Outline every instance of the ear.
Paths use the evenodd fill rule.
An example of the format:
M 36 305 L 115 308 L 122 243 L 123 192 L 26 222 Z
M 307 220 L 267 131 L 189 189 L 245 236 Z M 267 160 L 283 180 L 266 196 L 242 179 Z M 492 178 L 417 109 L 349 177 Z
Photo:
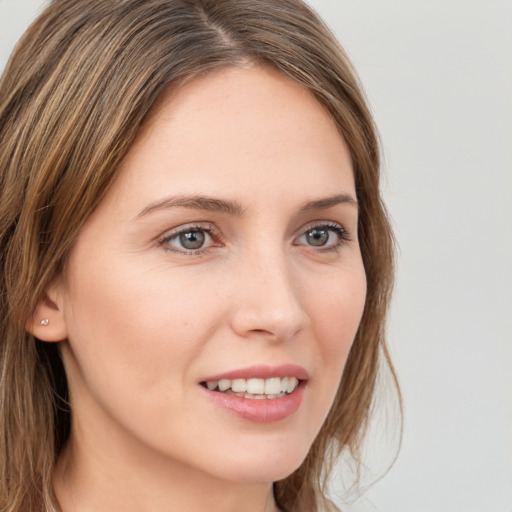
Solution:
M 27 324 L 26 328 L 30 333 L 41 341 L 50 342 L 58 342 L 67 339 L 67 331 L 64 319 L 62 304 L 63 306 L 62 295 L 59 289 L 59 284 L 49 286 L 47 290 L 38 302 L 33 315 Z

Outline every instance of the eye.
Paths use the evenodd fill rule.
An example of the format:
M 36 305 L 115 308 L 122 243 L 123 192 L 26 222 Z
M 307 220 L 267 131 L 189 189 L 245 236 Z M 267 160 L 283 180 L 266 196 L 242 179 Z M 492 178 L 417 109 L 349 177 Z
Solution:
M 296 240 L 296 245 L 307 245 L 316 248 L 335 249 L 342 245 L 349 240 L 348 232 L 339 224 L 328 224 L 324 225 L 314 226 L 308 229 L 298 238 Z
M 212 229 L 201 226 L 188 226 L 184 228 L 166 235 L 161 239 L 160 243 L 166 250 L 186 254 L 198 254 L 215 245 L 215 242 L 212 235 Z
M 197 230 L 192 230 L 194 231 L 183 232 L 175 237 L 179 242 L 182 247 L 186 249 L 196 250 L 201 248 L 205 243 L 207 236 L 205 232 Z

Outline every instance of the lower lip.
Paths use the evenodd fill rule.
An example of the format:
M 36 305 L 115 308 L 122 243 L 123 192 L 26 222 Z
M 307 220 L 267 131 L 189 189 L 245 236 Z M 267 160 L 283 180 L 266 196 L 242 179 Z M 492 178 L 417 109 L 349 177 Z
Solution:
M 211 391 L 202 387 L 208 398 L 213 401 L 216 405 L 245 420 L 260 423 L 269 423 L 283 420 L 293 415 L 299 408 L 303 399 L 306 385 L 306 381 L 301 381 L 298 387 L 291 393 L 282 398 L 268 399 L 248 399 L 215 391 Z

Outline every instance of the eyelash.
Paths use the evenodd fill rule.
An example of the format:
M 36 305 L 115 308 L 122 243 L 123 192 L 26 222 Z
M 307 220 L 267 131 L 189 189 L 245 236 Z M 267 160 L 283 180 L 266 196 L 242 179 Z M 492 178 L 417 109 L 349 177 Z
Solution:
M 298 238 L 300 238 L 315 230 L 324 230 L 334 232 L 337 237 L 337 241 L 335 244 L 327 246 L 319 246 L 315 249 L 315 246 L 309 246 L 318 252 L 339 252 L 340 249 L 352 240 L 351 236 L 347 230 L 340 224 L 332 222 L 326 222 L 328 223 L 315 224 L 308 226 Z
M 221 235 L 214 225 L 210 225 L 192 224 L 167 234 L 160 239 L 157 243 L 167 251 L 187 256 L 200 256 L 205 254 L 212 248 L 222 246 L 222 240 Z M 318 252 L 337 252 L 345 245 L 352 240 L 350 233 L 344 227 L 337 223 L 329 222 L 309 225 L 296 240 L 315 230 L 325 230 L 330 232 L 334 232 L 338 239 L 335 244 L 327 246 L 318 246 L 315 250 L 315 246 L 306 244 L 293 244 L 296 245 L 307 245 L 314 250 Z M 208 247 L 195 250 L 185 248 L 181 249 L 171 245 L 170 242 L 185 234 L 192 233 L 192 232 L 205 233 L 212 239 L 213 243 Z
M 198 224 L 196 225 L 188 225 L 176 231 L 167 234 L 159 240 L 159 245 L 163 247 L 167 251 L 188 256 L 198 256 L 203 254 L 213 247 L 218 247 L 222 245 L 221 236 L 217 229 L 212 225 L 207 226 Z M 172 240 L 176 239 L 181 235 L 192 232 L 200 232 L 205 233 L 213 240 L 213 244 L 206 248 L 200 248 L 196 250 L 184 249 L 186 248 L 180 249 L 169 244 Z

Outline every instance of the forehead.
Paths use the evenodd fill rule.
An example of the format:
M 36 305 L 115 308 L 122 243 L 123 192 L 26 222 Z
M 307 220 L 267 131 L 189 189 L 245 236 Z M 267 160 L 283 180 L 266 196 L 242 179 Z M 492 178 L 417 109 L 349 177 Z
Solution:
M 251 65 L 246 67 L 230 67 L 194 79 L 179 89 L 168 92 L 158 101 L 121 165 L 118 184 L 125 187 L 129 185 L 140 195 L 148 188 L 174 194 L 176 188 L 181 193 L 200 194 L 213 194 L 220 197 L 235 193 L 248 192 L 248 200 L 257 189 L 277 197 L 282 190 L 294 191 L 307 200 L 308 191 L 315 195 L 332 195 L 334 186 L 345 192 L 354 190 L 351 159 L 347 146 L 331 117 L 310 92 L 273 69 Z

